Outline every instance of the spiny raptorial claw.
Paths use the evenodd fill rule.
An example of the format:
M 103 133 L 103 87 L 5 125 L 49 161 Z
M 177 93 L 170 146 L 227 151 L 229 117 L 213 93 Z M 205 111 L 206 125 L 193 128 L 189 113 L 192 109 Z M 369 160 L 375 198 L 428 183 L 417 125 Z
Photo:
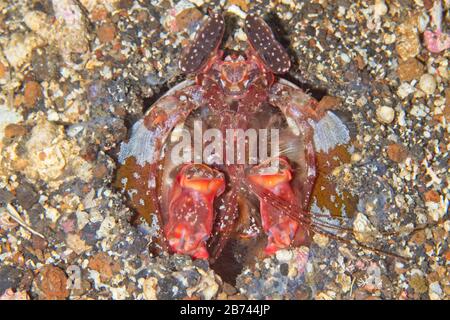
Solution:
M 260 203 L 260 211 L 262 219 L 262 225 L 264 230 L 268 236 L 268 243 L 265 249 L 266 254 L 274 254 L 277 250 L 289 247 L 296 234 L 298 227 L 298 223 L 287 215 L 284 211 L 274 207 L 271 203 L 271 200 L 265 197 L 259 197 Z M 251 171 L 248 177 L 250 181 L 271 192 L 275 195 L 285 200 L 289 203 L 296 204 L 297 200 L 290 184 L 292 177 L 291 168 L 286 159 L 280 157 L 279 162 L 280 166 L 277 173 L 268 174 L 264 174 L 265 167 L 261 165 L 254 167 Z
M 177 177 L 172 190 L 167 223 L 164 229 L 166 237 L 172 250 L 177 253 L 188 254 L 195 258 L 207 259 L 209 256 L 206 247 L 206 240 L 210 237 L 214 218 L 213 205 L 214 199 L 224 191 L 225 183 L 223 174 L 202 164 L 188 164 L 181 169 Z

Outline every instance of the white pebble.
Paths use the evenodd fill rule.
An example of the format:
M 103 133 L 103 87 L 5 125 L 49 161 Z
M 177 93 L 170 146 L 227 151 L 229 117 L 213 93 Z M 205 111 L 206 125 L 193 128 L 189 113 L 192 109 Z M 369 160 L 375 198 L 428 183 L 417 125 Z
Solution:
M 420 89 L 424 92 L 429 95 L 433 94 L 436 89 L 436 81 L 435 79 L 432 75 L 428 74 L 423 74 L 420 79 L 419 84 Z
M 397 91 L 398 96 L 402 99 L 405 99 L 409 94 L 414 93 L 415 89 L 414 86 L 413 86 L 406 82 L 403 82 L 399 87 Z
M 381 106 L 383 107 L 379 107 L 376 111 L 377 119 L 381 122 L 386 124 L 390 124 L 394 119 L 395 115 L 395 112 L 393 108 L 386 106 Z
M 291 251 L 284 249 L 280 250 L 279 249 L 276 253 L 276 257 L 278 261 L 283 262 L 287 262 L 291 260 L 293 256 Z
M 234 14 L 238 16 L 242 19 L 245 19 L 246 17 L 246 13 L 240 9 L 237 5 L 233 4 L 229 7 L 228 6 L 227 12 L 229 12 Z

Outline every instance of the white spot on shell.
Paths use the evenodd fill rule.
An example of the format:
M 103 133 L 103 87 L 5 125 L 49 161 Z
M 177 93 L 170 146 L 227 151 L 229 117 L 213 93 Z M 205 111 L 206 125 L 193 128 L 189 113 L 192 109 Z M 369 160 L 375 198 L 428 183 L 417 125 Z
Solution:
M 324 117 L 317 123 L 312 120 L 308 120 L 309 124 L 313 127 L 314 133 L 313 139 L 314 137 L 315 148 L 317 152 L 324 151 L 322 152 L 327 152 L 331 149 L 340 144 L 345 144 L 350 141 L 350 137 L 349 132 L 347 128 L 343 122 L 332 112 L 328 111 Z
M 133 125 L 131 137 L 128 143 L 123 142 L 121 145 L 120 152 L 118 158 L 119 163 L 124 164 L 127 158 L 134 156 L 138 165 L 143 166 L 147 163 L 152 163 L 155 161 L 154 156 L 154 142 L 156 138 L 155 132 L 150 131 L 145 127 L 143 118 Z

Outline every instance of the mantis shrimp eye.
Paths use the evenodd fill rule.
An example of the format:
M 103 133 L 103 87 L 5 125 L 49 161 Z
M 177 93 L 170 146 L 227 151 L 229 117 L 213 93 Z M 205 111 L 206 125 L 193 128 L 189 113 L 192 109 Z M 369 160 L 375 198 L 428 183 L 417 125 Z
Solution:
M 289 70 L 291 62 L 287 53 L 280 43 L 276 39 L 271 29 L 264 20 L 252 14 L 246 16 L 245 25 L 245 32 L 250 44 L 264 63 L 273 73 L 280 74 L 285 73 Z
M 221 14 L 213 13 L 201 27 L 197 33 L 193 41 L 186 49 L 183 53 L 179 61 L 179 68 L 185 73 L 193 73 L 201 69 L 207 62 L 212 52 L 215 51 L 221 42 L 225 28 L 224 20 Z

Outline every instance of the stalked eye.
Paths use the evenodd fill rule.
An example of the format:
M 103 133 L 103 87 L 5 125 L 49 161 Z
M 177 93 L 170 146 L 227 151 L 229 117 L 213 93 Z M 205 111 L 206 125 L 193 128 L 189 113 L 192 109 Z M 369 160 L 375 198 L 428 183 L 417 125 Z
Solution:
M 280 43 L 276 39 L 271 29 L 264 20 L 252 14 L 246 16 L 245 25 L 245 32 L 251 45 L 258 55 L 263 61 L 267 67 L 269 67 L 271 71 L 277 74 L 286 73 L 290 67 L 290 60 L 288 54 Z
M 205 23 L 201 27 L 197 33 L 193 41 L 186 49 L 183 53 L 179 61 L 179 68 L 185 73 L 192 73 L 197 71 L 206 64 L 212 52 L 214 52 L 220 44 L 222 39 L 225 27 L 222 15 L 217 13 L 212 13 Z

